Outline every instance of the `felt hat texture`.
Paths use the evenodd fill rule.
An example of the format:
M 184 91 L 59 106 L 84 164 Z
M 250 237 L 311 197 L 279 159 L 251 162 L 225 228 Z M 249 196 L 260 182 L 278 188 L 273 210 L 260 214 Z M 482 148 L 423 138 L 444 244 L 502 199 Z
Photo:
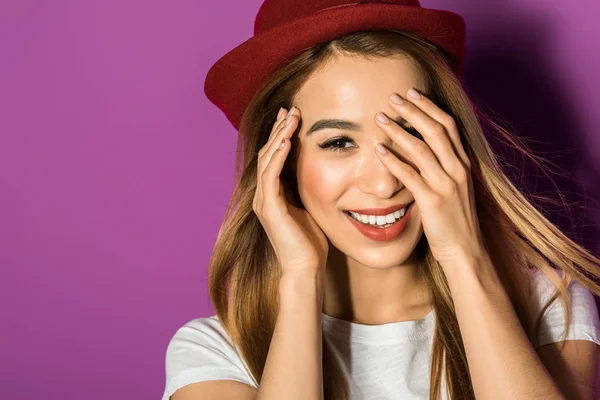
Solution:
M 233 126 L 238 130 L 243 113 L 254 95 L 268 77 L 303 50 L 327 41 L 358 31 L 394 29 L 413 32 L 421 35 L 437 45 L 446 52 L 450 59 L 453 71 L 460 77 L 463 64 L 466 41 L 465 20 L 459 15 L 450 11 L 422 8 L 418 0 L 380 0 L 360 1 L 338 0 L 265 0 L 259 9 L 254 22 L 254 35 L 224 55 L 211 66 L 205 78 L 204 89 L 207 98 L 222 111 Z

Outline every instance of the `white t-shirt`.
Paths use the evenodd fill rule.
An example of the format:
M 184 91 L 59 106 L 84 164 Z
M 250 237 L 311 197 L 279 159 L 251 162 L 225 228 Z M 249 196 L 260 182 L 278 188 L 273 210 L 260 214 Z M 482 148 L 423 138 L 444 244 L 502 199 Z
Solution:
M 427 399 L 429 391 L 430 360 L 435 320 L 434 310 L 421 319 L 376 325 L 364 325 L 335 318 L 322 313 L 323 332 L 334 347 L 336 354 L 342 362 L 342 368 L 351 387 L 351 399 Z M 216 315 L 193 319 L 178 329 L 169 343 L 166 352 L 166 383 L 162 400 L 168 400 L 177 389 L 194 382 L 223 379 L 236 380 L 258 388 L 244 362 L 235 352 L 230 338 L 223 329 Z M 574 280 L 569 287 L 573 310 L 570 329 L 566 338 L 572 340 L 588 340 L 600 345 L 600 322 L 593 294 Z M 564 310 L 560 301 L 556 300 L 549 308 L 540 326 L 539 346 L 559 341 L 564 328 L 563 320 Z M 553 286 L 543 274 L 535 274 L 535 295 L 532 307 L 536 317 L 541 308 L 550 297 Z M 442 379 L 442 398 L 446 400 L 445 383 Z

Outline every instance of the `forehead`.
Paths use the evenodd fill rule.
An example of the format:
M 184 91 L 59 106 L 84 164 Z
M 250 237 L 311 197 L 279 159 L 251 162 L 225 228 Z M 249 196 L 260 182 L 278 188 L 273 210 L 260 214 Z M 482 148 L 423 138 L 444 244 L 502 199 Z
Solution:
M 303 119 L 314 120 L 324 117 L 346 117 L 350 119 L 359 119 L 365 117 L 365 113 L 374 113 L 378 111 L 385 111 L 389 108 L 388 101 L 389 95 L 395 92 L 403 96 L 410 87 L 414 87 L 425 92 L 428 91 L 426 77 L 416 64 L 407 56 L 399 56 L 395 58 L 388 58 L 366 59 L 358 57 L 338 56 L 327 63 L 316 71 L 302 86 L 295 97 L 294 105 L 300 108 Z

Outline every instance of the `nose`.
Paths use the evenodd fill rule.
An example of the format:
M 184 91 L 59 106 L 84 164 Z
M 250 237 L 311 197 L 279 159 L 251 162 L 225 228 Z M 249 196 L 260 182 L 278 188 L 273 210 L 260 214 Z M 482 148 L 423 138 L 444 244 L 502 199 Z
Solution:
M 404 186 L 380 159 L 375 153 L 373 148 L 373 151 L 367 153 L 359 170 L 357 176 L 357 186 L 361 192 L 383 199 L 389 198 L 393 198 Z M 388 149 L 390 149 L 388 143 L 384 141 Z M 391 154 L 399 155 L 395 151 Z

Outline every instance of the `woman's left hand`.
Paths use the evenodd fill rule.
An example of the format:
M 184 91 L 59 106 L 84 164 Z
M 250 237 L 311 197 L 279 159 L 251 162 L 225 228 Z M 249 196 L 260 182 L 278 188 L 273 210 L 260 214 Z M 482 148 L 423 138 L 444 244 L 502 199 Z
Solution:
M 387 167 L 408 189 L 414 195 L 416 206 L 422 219 L 423 229 L 434 257 L 443 266 L 462 261 L 465 257 L 479 257 L 485 249 L 477 215 L 471 177 L 471 164 L 461 143 L 455 120 L 425 96 L 415 91 L 421 97 L 413 98 L 410 89 L 401 106 L 392 101 L 393 94 L 388 101 L 392 108 L 421 134 L 424 141 L 412 135 L 391 119 L 386 124 L 375 117 L 376 123 L 408 157 L 420 171 L 420 174 L 410 165 L 402 161 L 380 143 L 376 147 L 382 146 L 386 153 L 375 150 L 380 159 Z

